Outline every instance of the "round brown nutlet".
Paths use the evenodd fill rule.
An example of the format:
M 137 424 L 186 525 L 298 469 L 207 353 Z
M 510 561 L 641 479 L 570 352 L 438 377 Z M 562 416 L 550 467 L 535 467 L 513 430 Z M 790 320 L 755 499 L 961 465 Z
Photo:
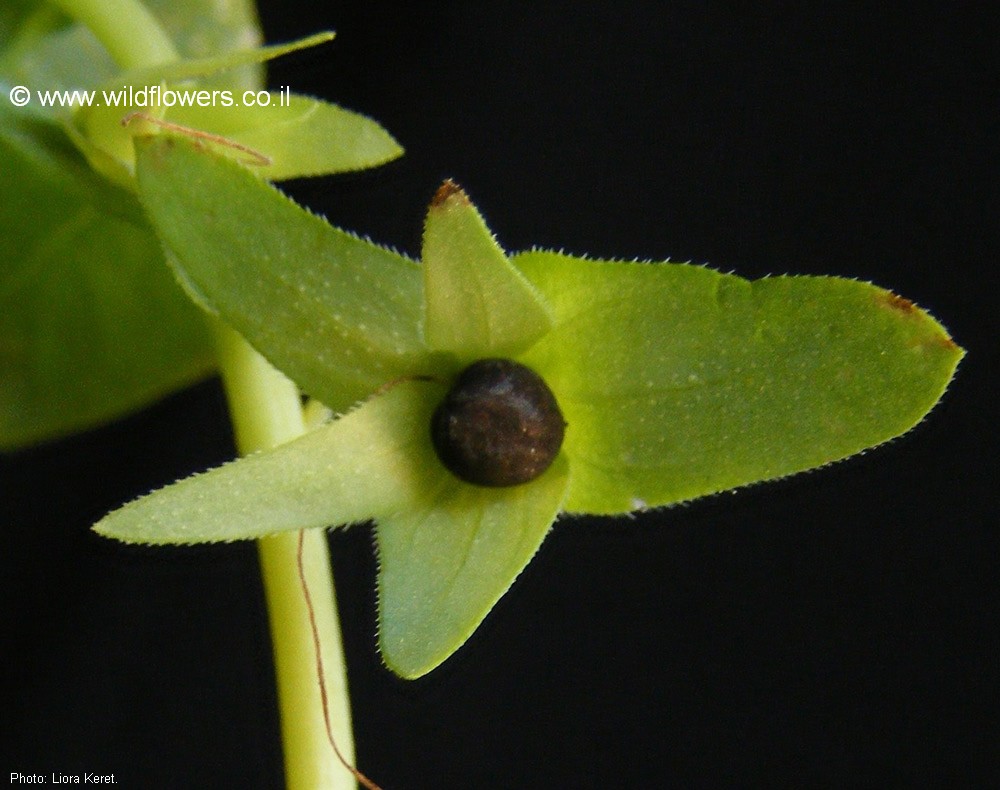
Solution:
M 431 438 L 438 456 L 446 468 L 462 480 L 482 486 L 503 487 L 526 483 L 539 477 L 556 458 L 564 438 L 565 422 L 554 395 L 541 377 L 528 367 L 508 359 L 482 359 L 465 368 L 433 414 L 431 421 Z

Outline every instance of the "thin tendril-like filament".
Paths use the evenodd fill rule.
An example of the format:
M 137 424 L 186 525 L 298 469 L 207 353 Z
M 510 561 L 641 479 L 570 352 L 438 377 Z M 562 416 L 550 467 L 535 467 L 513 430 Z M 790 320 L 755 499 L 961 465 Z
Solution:
M 319 686 L 325 726 L 328 740 L 336 756 L 343 766 L 354 775 L 358 782 L 370 790 L 381 790 L 381 788 L 348 762 L 341 753 L 332 734 L 328 705 L 328 700 L 319 634 L 311 597 L 305 577 L 303 559 L 304 531 L 298 532 L 297 563 L 298 572 L 309 618 L 315 652 L 317 676 Z
M 267 166 L 272 164 L 272 160 L 264 154 L 250 147 L 223 136 L 164 120 L 142 111 L 136 111 L 128 114 L 121 119 L 121 126 L 128 127 L 136 118 L 160 127 L 192 138 L 196 140 L 202 140 L 221 145 L 247 154 L 250 158 L 242 160 L 248 164 Z

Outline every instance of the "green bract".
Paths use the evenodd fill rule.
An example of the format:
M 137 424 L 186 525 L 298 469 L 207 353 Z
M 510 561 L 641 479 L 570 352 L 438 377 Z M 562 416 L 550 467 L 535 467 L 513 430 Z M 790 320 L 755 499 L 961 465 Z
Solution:
M 294 94 L 248 90 L 236 85 L 224 89 L 215 85 L 202 87 L 201 80 L 331 40 L 333 33 L 322 33 L 288 44 L 239 51 L 204 59 L 173 62 L 159 67 L 125 72 L 101 84 L 98 92 L 121 99 L 120 103 L 104 103 L 75 110 L 68 128 L 94 168 L 114 179 L 130 185 L 134 162 L 131 129 L 123 128 L 122 120 L 138 111 L 157 120 L 224 137 L 228 141 L 254 150 L 268 161 L 259 163 L 259 175 L 274 180 L 341 172 L 380 165 L 401 155 L 402 149 L 388 133 L 370 119 L 321 100 Z
M 332 38 L 327 32 L 287 45 L 253 48 L 259 38 L 252 1 L 218 3 L 205 0 L 157 0 L 148 4 L 181 58 L 152 68 L 120 68 L 86 27 L 73 22 L 46 3 L 5 0 L 0 11 L 0 360 L 0 450 L 12 449 L 93 426 L 139 408 L 210 373 L 215 357 L 204 325 L 164 264 L 161 245 L 134 196 L 132 134 L 153 127 L 148 120 L 122 125 L 123 118 L 137 110 L 157 120 L 194 129 L 210 145 L 208 134 L 227 138 L 220 146 L 239 155 L 238 144 L 270 163 L 257 168 L 261 176 L 273 179 L 359 169 L 384 162 L 402 153 L 395 141 L 373 121 L 328 103 L 303 96 L 268 94 L 272 106 L 173 106 L 148 106 L 149 89 L 227 92 L 242 105 L 242 91 L 262 87 L 261 62 Z M 14 84 L 36 91 L 96 90 L 94 105 L 77 107 L 41 106 L 36 92 L 27 107 L 14 107 L 6 97 Z M 104 102 L 103 90 L 126 93 L 146 89 L 144 104 Z
M 97 523 L 96 531 L 128 542 L 171 543 L 245 539 L 285 530 L 375 520 L 379 558 L 379 640 L 385 663 L 402 677 L 419 677 L 442 662 L 463 643 L 533 555 L 559 512 L 621 513 L 668 504 L 829 463 L 898 435 L 920 420 L 941 395 L 963 353 L 934 319 L 905 299 L 870 284 L 829 277 L 776 277 L 753 282 L 693 265 L 599 262 L 539 250 L 506 257 L 463 192 L 448 181 L 432 202 L 426 222 L 422 265 L 332 227 L 299 207 L 240 165 L 187 140 L 160 135 L 136 140 L 139 195 L 180 276 L 193 291 L 305 390 L 345 415 L 287 445 L 239 460 L 139 499 Z M 429 417 L 458 371 L 475 358 L 509 356 L 534 368 L 554 391 L 568 423 L 564 446 L 554 465 L 536 481 L 504 489 L 482 488 L 459 481 L 443 468 L 430 445 Z

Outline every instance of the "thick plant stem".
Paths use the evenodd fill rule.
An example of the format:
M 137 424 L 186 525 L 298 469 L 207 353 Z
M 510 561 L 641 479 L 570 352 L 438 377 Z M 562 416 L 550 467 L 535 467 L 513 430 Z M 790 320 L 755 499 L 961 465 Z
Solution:
M 309 614 L 297 568 L 298 532 L 261 539 L 258 544 L 272 634 L 288 789 L 355 788 L 354 778 L 337 759 L 326 738 L 323 706 L 317 679 L 317 665 Z M 236 333 L 220 325 L 215 333 L 239 451 L 247 453 L 286 441 L 304 432 L 299 395 L 293 384 L 264 360 Z M 353 765 L 353 747 L 348 694 L 333 582 L 324 532 L 312 530 L 303 534 L 303 572 L 311 595 L 322 655 L 332 734 L 343 757 Z

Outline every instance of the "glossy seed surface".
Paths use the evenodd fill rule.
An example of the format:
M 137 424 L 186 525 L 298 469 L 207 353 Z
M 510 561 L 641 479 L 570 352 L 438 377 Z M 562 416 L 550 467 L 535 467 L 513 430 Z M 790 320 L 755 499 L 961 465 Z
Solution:
M 564 437 L 565 423 L 554 395 L 540 376 L 528 367 L 508 359 L 483 359 L 472 364 L 460 373 L 451 389 L 434 412 L 431 422 L 431 438 L 438 456 L 447 469 L 461 479 L 477 485 L 493 487 L 513 486 L 536 479 L 551 465 L 558 453 Z

